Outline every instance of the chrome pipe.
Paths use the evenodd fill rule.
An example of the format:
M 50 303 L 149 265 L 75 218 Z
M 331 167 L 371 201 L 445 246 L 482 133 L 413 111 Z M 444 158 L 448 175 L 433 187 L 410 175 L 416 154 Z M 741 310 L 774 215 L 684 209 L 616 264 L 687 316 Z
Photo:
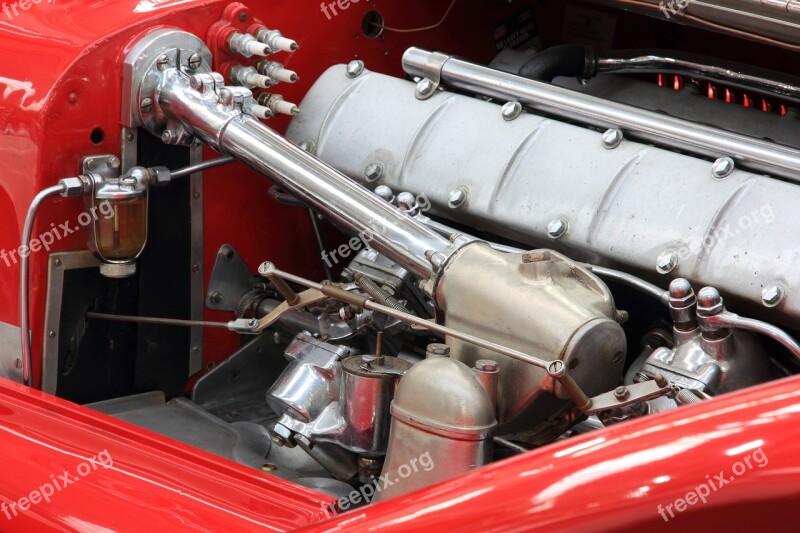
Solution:
M 374 247 L 422 277 L 430 277 L 435 269 L 425 255 L 430 251 L 450 254 L 451 243 L 436 233 L 405 214 L 370 191 L 309 154 L 251 116 L 219 106 L 216 97 L 204 95 L 191 88 L 187 79 L 178 77 L 164 83 L 160 91 L 159 102 L 165 111 L 203 141 L 225 155 L 232 156 L 304 201 L 309 207 L 331 219 L 345 230 L 360 235 Z
M 20 284 L 19 305 L 23 384 L 32 386 L 31 372 L 32 360 L 31 352 L 29 302 L 29 253 L 20 253 Z M 66 189 L 62 182 L 57 185 L 49 187 L 39 192 L 31 202 L 24 221 L 21 242 L 22 246 L 29 251 L 33 228 L 37 213 L 43 202 L 48 198 L 62 194 Z
M 780 73 L 755 69 L 748 69 L 744 66 L 725 62 L 711 64 L 702 56 L 675 51 L 662 51 L 655 53 L 634 50 L 625 52 L 602 52 L 603 56 L 597 60 L 597 71 L 603 73 L 637 74 L 646 73 L 665 73 L 687 75 L 708 81 L 730 85 L 743 89 L 772 94 L 800 102 L 800 79 Z
M 530 108 L 562 118 L 601 128 L 618 128 L 630 137 L 711 158 L 731 157 L 743 168 L 785 178 L 800 184 L 800 151 L 758 139 L 617 103 L 531 80 L 452 57 L 412 47 L 405 52 L 402 62 L 405 72 L 415 77 L 438 76 L 442 83 L 466 91 L 506 101 L 518 101 Z

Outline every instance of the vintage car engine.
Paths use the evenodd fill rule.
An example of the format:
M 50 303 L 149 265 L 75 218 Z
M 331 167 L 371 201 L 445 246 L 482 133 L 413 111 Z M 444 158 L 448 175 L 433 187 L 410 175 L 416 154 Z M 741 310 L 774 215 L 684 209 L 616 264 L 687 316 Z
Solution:
M 374 495 L 374 501 L 385 500 L 564 438 L 659 414 L 795 374 L 800 369 L 798 248 L 800 191 L 799 77 L 661 49 L 601 51 L 583 44 L 505 48 L 486 64 L 416 46 L 406 48 L 395 73 L 371 70 L 367 57 L 328 64 L 297 104 L 272 93 L 272 86 L 297 82 L 299 75 L 267 55 L 308 53 L 275 28 L 234 16 L 245 7 L 234 3 L 207 34 L 163 25 L 133 36 L 120 53 L 122 131 L 139 139 L 140 158 L 87 155 L 77 176 L 63 179 L 45 194 L 84 198 L 87 205 L 115 204 L 113 217 L 97 222 L 88 247 L 103 279 L 123 284 L 148 266 L 137 265 L 151 235 L 167 225 L 152 223 L 159 193 L 185 176 L 211 167 L 248 168 L 262 177 L 276 205 L 310 213 L 317 242 L 291 242 L 325 274 L 312 279 L 269 255 L 245 262 L 233 237 L 216 253 L 203 304 L 228 321 L 209 325 L 241 334 L 241 346 L 224 361 L 195 370 L 187 394 L 144 393 L 92 399 L 88 406 L 337 497 L 403 470 L 422 457 L 437 468 L 421 468 Z M 82 317 L 66 348 L 75 351 L 94 323 L 144 320 L 99 297 L 87 305 L 65 305 L 63 313 Z M 734 88 L 785 113 L 764 112 L 651 83 L 656 73 L 711 93 L 711 84 Z M 29 382 L 31 353 L 28 264 L 21 265 L 22 377 Z M 159 154 L 165 149 L 191 151 L 193 165 L 174 172 Z M 46 384 L 64 378 L 64 353 L 43 364 Z M 292 117 L 285 131 L 267 121 Z M 254 219 L 248 232 L 266 231 Z

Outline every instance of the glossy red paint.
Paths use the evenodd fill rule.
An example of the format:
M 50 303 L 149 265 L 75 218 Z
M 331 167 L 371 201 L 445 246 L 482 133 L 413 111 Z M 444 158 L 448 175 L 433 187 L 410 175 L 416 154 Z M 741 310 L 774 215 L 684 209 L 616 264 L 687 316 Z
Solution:
M 209 454 L 40 392 L 0 379 L 0 443 L 4 457 L 0 487 L 0 531 L 207 531 L 286 531 L 322 519 L 326 497 L 288 482 L 218 458 Z M 34 503 L 24 512 L 11 505 L 47 484 L 54 489 L 49 501 Z M 81 464 L 99 455 L 98 468 L 89 470 Z
M 304 531 L 368 531 L 389 532 L 414 530 L 429 531 L 648 531 L 798 531 L 800 520 L 795 507 L 800 495 L 800 376 L 662 414 L 651 416 L 557 443 L 489 466 L 447 482 L 346 514 L 311 527 Z M 751 457 L 752 468 L 708 496 L 705 504 L 699 501 L 666 522 L 659 513 L 659 505 L 665 507 L 721 473 L 727 478 L 733 477 L 735 465 L 760 448 L 767 460 L 763 468 Z

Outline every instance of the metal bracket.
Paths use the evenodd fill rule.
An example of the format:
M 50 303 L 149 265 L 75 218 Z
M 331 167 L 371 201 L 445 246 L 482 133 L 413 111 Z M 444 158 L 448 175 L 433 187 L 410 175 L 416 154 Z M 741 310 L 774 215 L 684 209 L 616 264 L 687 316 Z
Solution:
M 193 34 L 177 29 L 161 29 L 150 33 L 135 44 L 126 57 L 123 64 L 123 83 L 121 121 L 123 126 L 129 128 L 144 127 L 150 131 L 159 133 L 165 130 L 164 115 L 159 111 L 157 90 L 162 80 L 163 73 L 172 69 L 177 69 L 187 75 L 212 72 L 212 54 L 203 41 Z
M 424 77 L 417 84 L 415 91 L 415 95 L 418 100 L 426 100 L 432 97 L 437 91 L 441 83 L 441 72 L 444 65 L 450 57 L 444 54 L 436 53 L 432 53 L 423 70 Z
M 231 311 L 235 310 L 240 300 L 254 286 L 255 278 L 234 248 L 229 244 L 225 244 L 218 250 L 205 299 L 205 304 L 207 308 L 215 310 Z

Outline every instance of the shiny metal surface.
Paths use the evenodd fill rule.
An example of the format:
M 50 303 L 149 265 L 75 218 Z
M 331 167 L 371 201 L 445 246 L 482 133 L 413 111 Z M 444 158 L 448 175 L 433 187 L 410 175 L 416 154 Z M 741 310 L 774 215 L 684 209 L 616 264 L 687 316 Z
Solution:
M 777 175 L 800 183 L 800 152 L 757 139 L 727 132 L 713 128 L 577 93 L 451 57 L 441 67 L 442 82 L 462 90 L 507 101 L 517 100 L 529 107 L 563 118 L 602 128 L 618 128 L 631 137 L 713 158 L 731 156 L 744 168 Z M 410 76 L 423 76 L 430 52 L 417 48 L 410 48 L 403 56 L 403 67 Z
M 447 252 L 451 244 L 435 233 L 389 205 L 376 195 L 352 181 L 265 126 L 253 117 L 217 105 L 217 95 L 201 94 L 190 87 L 188 80 L 176 76 L 163 85 L 160 94 L 160 103 L 165 111 L 199 138 L 221 152 L 236 158 L 302 199 L 318 212 L 330 218 L 349 232 L 366 234 L 372 238 L 372 245 L 424 277 L 432 275 L 432 266 L 425 256 L 426 251 Z
M 646 281 L 630 283 L 665 302 L 666 292 L 653 285 L 666 286 L 657 270 L 659 255 L 676 253 L 678 261 L 668 277 L 684 277 L 695 283 L 713 285 L 746 304 L 741 310 L 787 325 L 800 318 L 800 296 L 787 289 L 779 306 L 765 312 L 761 293 L 766 286 L 800 287 L 800 272 L 786 267 L 797 256 L 796 235 L 800 233 L 800 221 L 795 215 L 800 196 L 798 186 L 737 168 L 721 181 L 712 176 L 712 162 L 628 140 L 612 151 L 604 149 L 599 132 L 525 113 L 509 123 L 498 116 L 501 106 L 460 95 L 442 93 L 422 103 L 414 98 L 412 83 L 369 72 L 362 74 L 357 85 L 340 74 L 340 65 L 323 74 L 302 103 L 308 113 L 295 118 L 287 134 L 290 140 L 311 139 L 318 141 L 318 157 L 359 181 L 365 161 L 383 162 L 387 171 L 376 184 L 427 196 L 432 208 L 424 215 L 444 219 L 533 246 L 555 246 L 575 259 L 596 265 L 598 275 L 608 266 Z M 449 192 L 459 185 L 470 189 L 469 201 L 457 211 L 447 207 Z M 550 220 L 568 218 L 570 230 L 554 244 L 547 233 Z M 464 116 L 480 127 L 464 128 Z
M 397 482 L 376 494 L 375 501 L 382 501 L 456 476 L 487 464 L 491 460 L 492 435 L 497 425 L 491 400 L 472 370 L 464 364 L 449 358 L 431 358 L 414 365 L 400 382 L 391 408 L 392 418 L 390 444 L 381 474 Z M 427 454 L 429 469 L 416 469 L 408 476 L 400 475 L 404 468 L 411 470 L 409 465 L 417 463 L 423 454 Z

